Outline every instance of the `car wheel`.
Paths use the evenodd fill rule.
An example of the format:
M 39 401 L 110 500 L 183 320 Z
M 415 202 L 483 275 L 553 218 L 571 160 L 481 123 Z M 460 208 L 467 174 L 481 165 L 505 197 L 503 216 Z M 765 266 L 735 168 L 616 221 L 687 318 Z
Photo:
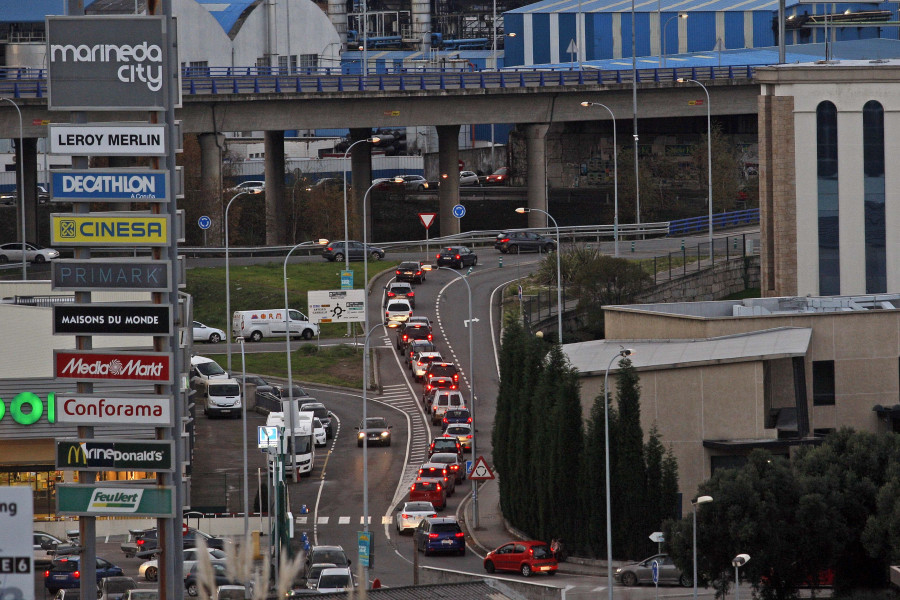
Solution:
M 544 248 L 544 251 L 548 253 L 553 251 L 555 248 L 556 247 L 552 244 L 546 244 Z
M 0 254 L 0 264 L 5 264 L 9 262 L 9 258 L 8 256 L 4 254 Z
M 687 588 L 692 587 L 692 577 L 687 574 L 682 574 L 679 579 L 679 584 L 683 587 Z
M 515 245 L 510 245 L 508 248 L 508 252 L 511 254 L 517 254 L 518 252 L 518 247 Z
M 461 556 L 465 556 L 466 552 L 466 551 L 465 547 L 464 547 L 460 549 L 459 554 Z
M 383 257 L 379 252 L 375 251 L 373 251 L 370 255 L 370 259 L 376 261 L 381 260 Z
M 477 256 L 476 256 L 473 261 L 472 266 L 476 266 L 478 262 L 478 260 Z
M 187 586 L 187 592 L 189 596 L 196 597 L 198 594 L 198 587 L 196 583 L 192 583 Z
M 426 189 L 424 185 L 419 185 L 417 189 L 419 190 L 417 191 L 424 191 Z
M 624 586 L 633 586 L 637 584 L 637 579 L 636 575 L 632 572 L 624 572 L 621 577 L 621 581 Z
M 215 344 L 220 342 L 221 338 L 218 334 L 214 333 L 209 336 L 208 342 L 211 343 Z
M 344 257 L 345 256 L 341 253 L 336 253 L 333 258 L 334 262 L 339 262 L 343 261 Z
M 546 574 L 548 574 L 548 576 L 553 576 L 558 572 L 556 571 L 550 571 Z
M 158 571 L 157 567 L 149 567 L 145 572 L 145 577 L 147 581 L 156 581 L 158 577 Z
M 308 340 L 313 338 L 313 331 L 310 329 L 304 329 L 301 336 L 302 339 Z
M 46 262 L 46 259 L 43 255 L 37 254 L 34 259 L 33 262 L 36 264 L 42 264 Z
M 484 566 L 485 570 L 488 574 L 492 574 L 496 572 L 495 566 L 492 561 L 488 561 L 484 563 Z
M 257 342 L 261 341 L 263 337 L 260 331 L 256 330 L 258 331 L 253 331 L 250 336 L 250 340 L 253 342 Z
M 521 565 L 520 573 L 521 571 L 522 576 L 526 577 L 530 577 L 532 573 L 532 569 L 528 563 L 525 563 Z

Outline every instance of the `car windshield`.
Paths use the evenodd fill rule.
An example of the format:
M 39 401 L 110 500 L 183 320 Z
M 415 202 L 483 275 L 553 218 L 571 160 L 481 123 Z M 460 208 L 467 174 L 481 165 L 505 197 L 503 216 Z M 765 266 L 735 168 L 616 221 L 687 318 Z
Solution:
M 209 551 L 211 559 L 226 559 L 226 554 L 223 550 L 217 549 L 210 549 Z
M 329 413 L 328 409 L 323 406 L 320 406 L 310 410 L 309 412 L 313 412 L 315 417 L 319 419 L 326 419 L 329 417 Z
M 296 445 L 297 449 L 296 454 L 306 454 L 311 452 L 312 442 L 311 436 L 303 436 L 297 435 L 293 436 L 289 434 L 286 434 L 287 440 L 287 445 L 286 454 L 292 454 L 293 443 L 292 440 L 296 438 Z
M 552 556 L 548 546 L 544 545 L 538 545 L 532 546 L 533 556 L 537 559 L 542 559 L 551 558 Z
M 344 589 L 352 586 L 349 575 L 345 574 L 335 574 L 333 575 L 329 575 L 321 576 L 318 585 L 318 589 Z
M 387 424 L 385 418 L 366 418 L 366 429 L 387 429 Z
M 198 371 L 202 374 L 208 377 L 218 375 L 223 375 L 226 373 L 214 360 L 209 362 L 202 362 L 195 365 Z
M 314 563 L 332 563 L 338 565 L 343 565 L 347 564 L 347 559 L 343 551 L 338 549 L 321 549 L 313 552 L 312 559 Z
M 404 510 L 410 512 L 417 512 L 424 511 L 433 512 L 434 510 L 432 504 L 428 502 L 413 502 L 405 505 Z
M 214 396 L 236 396 L 240 395 L 240 388 L 238 384 L 217 384 L 209 386 L 209 395 Z
M 127 591 L 127 590 L 135 588 L 135 583 L 133 579 L 129 578 L 107 578 L 105 586 L 108 592 L 118 593 Z

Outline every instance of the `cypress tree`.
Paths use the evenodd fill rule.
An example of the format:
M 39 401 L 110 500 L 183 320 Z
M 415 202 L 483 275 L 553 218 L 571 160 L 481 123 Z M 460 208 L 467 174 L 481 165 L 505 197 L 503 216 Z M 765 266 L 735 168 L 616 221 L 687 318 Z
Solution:
M 508 505 L 511 494 L 512 475 L 510 462 L 512 439 L 510 435 L 518 391 L 523 375 L 521 366 L 524 355 L 524 345 L 525 333 L 521 324 L 516 319 L 507 319 L 505 326 L 499 358 L 500 378 L 492 436 L 492 442 L 494 466 L 499 478 L 501 511 L 508 516 L 510 508 Z
M 648 440 L 644 447 L 644 451 L 646 471 L 646 481 L 645 485 L 647 509 L 646 514 L 646 520 L 641 530 L 648 533 L 660 530 L 665 511 L 662 488 L 663 480 L 663 466 L 665 454 L 665 450 L 660 441 L 658 431 L 655 424 L 650 432 Z M 644 551 L 642 555 L 650 554 L 654 549 L 653 543 L 645 536 Z
M 599 395 L 594 400 L 588 422 L 584 442 L 584 456 L 581 468 L 581 485 L 577 488 L 580 493 L 580 514 L 584 515 L 586 525 L 579 538 L 579 546 L 573 546 L 573 550 L 581 549 L 588 554 L 594 556 L 606 556 L 605 468 L 605 430 L 604 395 Z M 566 540 L 572 545 L 576 540 Z
M 615 435 L 611 434 L 616 454 L 616 463 L 613 472 L 613 505 L 614 510 L 613 527 L 613 547 L 618 559 L 637 559 L 641 557 L 642 543 L 638 538 L 647 534 L 642 530 L 646 522 L 645 513 L 646 509 L 645 492 L 646 472 L 643 454 L 643 434 L 640 422 L 640 393 L 639 378 L 629 359 L 624 357 L 619 363 L 617 382 L 618 419 Z

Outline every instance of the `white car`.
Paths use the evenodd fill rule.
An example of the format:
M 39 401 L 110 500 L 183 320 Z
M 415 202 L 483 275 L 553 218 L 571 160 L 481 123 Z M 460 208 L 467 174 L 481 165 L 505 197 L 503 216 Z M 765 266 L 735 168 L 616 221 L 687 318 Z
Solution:
M 473 186 L 479 184 L 479 178 L 476 173 L 472 171 L 465 170 L 459 172 L 459 186 Z
M 143 577 L 148 581 L 157 581 L 159 573 L 158 559 L 156 559 L 146 561 L 139 566 L 139 576 Z M 190 572 L 191 567 L 195 564 L 198 558 L 198 548 L 191 548 L 183 550 L 184 572 Z M 211 560 L 219 559 L 224 560 L 226 557 L 226 553 L 219 549 L 207 548 Z
M 325 426 L 322 423 L 318 417 L 314 417 L 314 442 L 317 447 L 325 446 L 327 438 Z
M 407 190 L 418 191 L 425 191 L 429 186 L 427 179 L 420 175 L 403 175 L 399 177 L 403 180 L 403 185 Z
M 265 191 L 265 181 L 245 181 L 231 188 L 231 191 L 235 193 L 242 192 L 260 193 Z
M 415 356 L 411 365 L 415 382 L 423 381 L 422 380 L 429 365 L 434 361 L 440 362 L 443 360 L 441 354 L 438 352 L 418 352 Z
M 225 339 L 225 334 L 223 330 L 209 326 L 197 321 L 193 321 L 193 337 L 194 341 L 204 341 L 210 343 L 218 343 Z
M 321 572 L 315 589 L 321 594 L 335 592 L 342 592 L 349 589 L 353 589 L 356 585 L 353 578 L 350 568 L 346 567 L 339 568 L 325 568 Z
M 396 327 L 413 316 L 413 311 L 410 302 L 405 299 L 391 299 L 385 308 L 384 319 L 384 324 L 390 327 Z
M 37 264 L 44 263 L 50 260 L 60 257 L 60 251 L 25 242 L 25 256 L 26 260 Z M 13 242 L 0 245 L 0 263 L 15 262 L 21 262 L 22 258 L 22 242 Z
M 429 517 L 437 517 L 437 514 L 431 502 L 421 501 L 414 501 L 410 502 L 405 502 L 401 510 L 396 513 L 395 525 L 398 533 L 402 533 L 408 529 L 413 531 L 423 519 Z

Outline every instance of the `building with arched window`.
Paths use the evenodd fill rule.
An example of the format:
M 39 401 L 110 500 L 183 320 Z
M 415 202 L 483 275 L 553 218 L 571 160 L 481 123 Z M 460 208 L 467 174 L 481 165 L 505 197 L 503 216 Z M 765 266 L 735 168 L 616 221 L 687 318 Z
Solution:
M 897 172 L 886 168 L 886 157 L 896 155 L 900 149 L 900 61 L 835 61 L 806 64 L 779 65 L 756 70 L 761 86 L 759 113 L 759 133 L 762 294 L 768 296 L 809 295 L 815 296 L 877 294 L 900 292 L 900 189 L 896 184 Z

